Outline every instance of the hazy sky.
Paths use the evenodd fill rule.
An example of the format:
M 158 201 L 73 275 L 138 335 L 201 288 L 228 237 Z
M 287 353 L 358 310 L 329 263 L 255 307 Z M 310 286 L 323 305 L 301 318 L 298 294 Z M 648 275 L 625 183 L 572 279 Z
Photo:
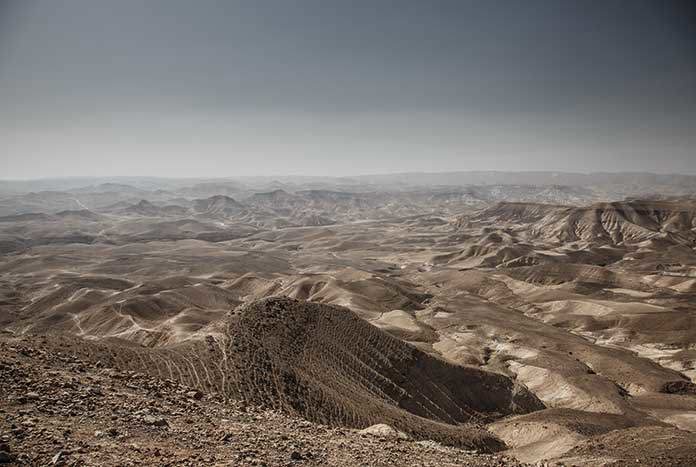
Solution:
M 281 0 L 217 1 L 195 0 L 0 0 L 0 179 L 86 175 L 228 176 L 263 174 L 348 175 L 379 172 L 481 170 L 646 171 L 696 173 L 696 1 L 586 0 L 471 0 Z

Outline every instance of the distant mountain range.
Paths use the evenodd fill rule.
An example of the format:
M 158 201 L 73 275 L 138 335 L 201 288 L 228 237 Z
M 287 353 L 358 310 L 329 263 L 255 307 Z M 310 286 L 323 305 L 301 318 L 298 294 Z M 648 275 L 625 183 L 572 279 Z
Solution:
M 127 176 L 121 177 L 72 177 L 30 180 L 0 180 L 0 193 L 25 193 L 31 191 L 74 191 L 81 188 L 90 191 L 121 191 L 135 189 L 151 191 L 156 189 L 177 190 L 199 197 L 207 193 L 218 194 L 230 194 L 251 189 L 297 189 L 303 185 L 308 189 L 325 186 L 358 188 L 364 186 L 400 187 L 404 188 L 446 186 L 489 185 L 519 185 L 597 187 L 616 185 L 639 188 L 654 186 L 669 186 L 675 188 L 693 188 L 696 181 L 696 174 L 659 174 L 640 172 L 605 172 L 583 173 L 541 171 L 519 172 L 493 171 L 456 171 L 452 172 L 416 172 L 366 175 L 346 177 L 314 176 L 271 176 L 204 178 L 168 178 Z
M 98 212 L 152 216 L 170 216 L 185 215 L 191 209 L 201 215 L 223 217 L 249 212 L 258 216 L 269 210 L 284 216 L 312 217 L 311 223 L 330 224 L 332 220 L 383 217 L 383 207 L 391 215 L 407 215 L 423 211 L 424 207 L 451 213 L 473 206 L 479 207 L 498 202 L 534 202 L 575 206 L 585 205 L 600 201 L 621 201 L 628 198 L 657 199 L 673 196 L 687 197 L 696 195 L 696 175 L 662 175 L 642 173 L 598 173 L 586 174 L 555 172 L 451 172 L 447 173 L 412 173 L 347 177 L 258 177 L 207 179 L 172 179 L 145 177 L 79 178 L 48 179 L 19 181 L 0 181 L 0 216 L 40 213 L 54 214 L 61 211 L 87 209 Z

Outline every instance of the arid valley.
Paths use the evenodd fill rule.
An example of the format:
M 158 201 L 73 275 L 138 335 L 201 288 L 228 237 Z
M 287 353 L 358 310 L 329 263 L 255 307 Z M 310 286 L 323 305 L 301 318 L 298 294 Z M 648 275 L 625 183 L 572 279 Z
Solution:
M 340 178 L 154 179 L 69 179 L 0 183 L 0 417 L 2 461 L 26 465 L 531 465 L 695 465 L 696 456 L 696 176 L 459 173 Z

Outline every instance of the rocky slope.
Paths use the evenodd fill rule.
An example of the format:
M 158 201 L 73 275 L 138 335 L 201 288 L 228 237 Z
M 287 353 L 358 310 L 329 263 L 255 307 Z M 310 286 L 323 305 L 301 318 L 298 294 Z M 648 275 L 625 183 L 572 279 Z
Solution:
M 466 465 L 484 467 L 521 464 L 506 456 L 482 454 L 443 446 L 434 442 L 419 442 L 394 436 L 383 430 L 368 430 L 364 433 L 349 429 L 328 427 L 250 405 L 223 400 L 220 396 L 205 394 L 174 381 L 110 367 L 105 363 L 82 358 L 74 349 L 75 343 L 69 339 L 29 336 L 19 338 L 0 333 L 0 452 L 0 464 L 23 466 L 73 466 L 92 465 L 115 466 L 153 465 L 166 466 L 230 465 L 249 466 L 306 466 L 329 465 L 354 466 L 388 466 L 401 465 L 444 466 Z
M 107 361 L 111 365 L 181 382 L 207 393 L 221 394 L 225 399 L 238 400 L 291 413 L 316 422 L 360 428 L 379 423 L 387 423 L 417 439 L 431 439 L 446 444 L 492 452 L 503 449 L 505 444 L 483 428 L 483 423 L 511 414 L 520 414 L 544 408 L 543 404 L 531 393 L 505 376 L 469 367 L 457 366 L 431 356 L 372 326 L 344 308 L 283 298 L 270 298 L 247 304 L 198 334 L 200 338 L 165 347 L 146 349 L 118 342 L 80 343 L 75 348 L 93 360 Z

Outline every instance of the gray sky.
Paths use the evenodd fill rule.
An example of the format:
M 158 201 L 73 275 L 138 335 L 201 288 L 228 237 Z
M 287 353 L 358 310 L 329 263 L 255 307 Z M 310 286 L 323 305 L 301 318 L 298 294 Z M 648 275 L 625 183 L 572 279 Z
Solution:
M 503 1 L 269 0 L 230 1 L 129 0 L 0 0 L 0 179 L 89 175 L 227 176 L 248 175 L 348 175 L 385 172 L 475 170 L 634 171 L 696 173 L 696 3 L 690 0 Z

